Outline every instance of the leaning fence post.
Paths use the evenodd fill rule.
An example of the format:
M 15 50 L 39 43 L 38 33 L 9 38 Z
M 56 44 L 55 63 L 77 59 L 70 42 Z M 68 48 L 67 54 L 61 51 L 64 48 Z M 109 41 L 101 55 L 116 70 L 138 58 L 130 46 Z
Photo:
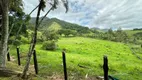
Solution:
M 35 73 L 38 74 L 38 66 L 36 54 L 36 50 L 35 49 L 33 53 L 33 57 L 34 63 Z
M 7 60 L 10 61 L 10 57 L 9 48 L 6 50 L 8 51 L 7 56 Z
M 64 75 L 64 79 L 67 80 L 67 74 L 66 61 L 66 54 L 64 50 L 62 53 L 63 63 Z
M 19 48 L 17 46 L 17 55 L 18 61 L 18 65 L 21 65 L 20 59 Z
M 108 61 L 107 56 L 104 56 L 104 62 L 103 66 L 104 72 L 104 80 L 108 80 Z

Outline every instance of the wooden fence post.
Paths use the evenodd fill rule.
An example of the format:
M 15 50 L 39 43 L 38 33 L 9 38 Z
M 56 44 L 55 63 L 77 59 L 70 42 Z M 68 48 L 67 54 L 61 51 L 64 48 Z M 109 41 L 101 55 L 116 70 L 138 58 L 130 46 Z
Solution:
M 108 80 L 108 61 L 107 56 L 104 56 L 104 62 L 103 66 L 104 72 L 104 80 Z
M 36 50 L 35 49 L 33 53 L 33 57 L 34 63 L 35 73 L 38 74 L 38 66 L 36 54 Z
M 10 57 L 9 48 L 6 50 L 8 51 L 7 56 L 7 60 L 10 61 Z
M 8 51 L 7 56 L 7 60 L 10 61 L 10 55 Z
M 64 75 L 64 79 L 67 80 L 67 74 L 66 61 L 66 54 L 64 50 L 62 53 L 63 63 Z
M 19 48 L 17 46 L 17 53 L 18 63 L 19 67 L 21 64 L 20 59 Z

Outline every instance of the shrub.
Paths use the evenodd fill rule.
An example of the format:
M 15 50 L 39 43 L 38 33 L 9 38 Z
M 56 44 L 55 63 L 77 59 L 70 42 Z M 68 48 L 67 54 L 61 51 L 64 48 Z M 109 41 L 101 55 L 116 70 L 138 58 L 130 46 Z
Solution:
M 21 42 L 26 44 L 29 43 L 30 43 L 28 39 L 29 38 L 27 38 L 23 36 L 21 36 Z
M 14 36 L 10 37 L 10 39 L 8 40 L 8 44 L 12 44 L 16 46 L 19 46 L 21 43 L 19 39 L 21 39 L 21 37 L 18 37 L 15 41 L 15 36 Z
M 42 49 L 47 50 L 56 50 L 57 49 L 57 45 L 56 45 L 55 41 L 45 41 L 42 46 Z
M 12 44 L 13 40 L 14 42 L 15 37 L 13 36 L 9 38 L 8 43 L 8 44 Z
M 21 44 L 20 40 L 15 40 L 13 44 L 13 45 L 18 46 Z

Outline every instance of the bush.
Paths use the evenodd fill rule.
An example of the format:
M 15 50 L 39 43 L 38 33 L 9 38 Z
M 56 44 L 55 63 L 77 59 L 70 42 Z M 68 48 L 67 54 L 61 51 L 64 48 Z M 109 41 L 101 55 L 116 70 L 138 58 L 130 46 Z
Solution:
M 18 46 L 21 44 L 20 40 L 15 40 L 13 44 L 13 45 Z
M 12 44 L 13 40 L 14 42 L 15 37 L 10 37 L 8 41 L 8 44 Z
M 56 50 L 57 49 L 57 45 L 56 45 L 55 41 L 45 41 L 42 46 L 42 49 L 47 50 Z
M 21 42 L 26 44 L 29 43 L 30 43 L 28 39 L 29 38 L 27 38 L 23 36 L 21 36 Z
M 21 43 L 19 39 L 21 39 L 19 36 L 18 39 L 15 40 L 15 36 L 14 36 L 10 37 L 10 38 L 8 42 L 8 44 L 12 44 L 16 46 L 19 46 Z

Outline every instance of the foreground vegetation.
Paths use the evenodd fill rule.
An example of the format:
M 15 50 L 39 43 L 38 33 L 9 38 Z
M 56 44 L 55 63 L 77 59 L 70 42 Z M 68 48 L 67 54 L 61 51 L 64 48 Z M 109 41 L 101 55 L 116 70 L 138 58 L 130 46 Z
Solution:
M 37 47 L 36 48 L 38 61 L 39 67 L 39 75 L 41 80 L 45 79 L 46 80 L 47 78 L 49 79 L 54 78 L 54 77 L 63 79 L 62 57 L 62 55 L 61 53 L 63 49 L 66 49 L 67 61 L 68 77 L 69 75 L 70 80 L 80 80 L 85 79 L 85 78 L 88 74 L 88 78 L 94 78 L 97 76 L 103 76 L 103 67 L 102 69 L 103 63 L 103 55 L 107 55 L 109 60 L 109 75 L 110 75 L 117 78 L 121 80 L 138 80 L 142 79 L 141 74 L 142 76 L 142 69 L 141 62 L 142 60 L 138 59 L 135 55 L 133 55 L 129 47 L 125 44 L 108 41 L 99 40 L 88 38 L 77 37 L 74 37 L 70 38 L 60 38 L 57 44 L 58 44 L 58 49 L 55 51 L 47 51 L 42 49 L 42 43 L 38 43 Z M 25 44 L 20 46 L 20 49 L 22 57 L 22 65 L 24 65 L 25 61 L 23 60 L 25 60 L 24 56 L 25 56 L 28 50 L 29 44 Z M 14 47 L 12 47 L 10 54 L 13 56 L 16 58 L 16 51 Z M 139 53 L 139 55 L 142 55 L 142 54 Z M 15 62 L 17 62 L 16 59 Z M 33 64 L 32 62 L 31 66 Z

